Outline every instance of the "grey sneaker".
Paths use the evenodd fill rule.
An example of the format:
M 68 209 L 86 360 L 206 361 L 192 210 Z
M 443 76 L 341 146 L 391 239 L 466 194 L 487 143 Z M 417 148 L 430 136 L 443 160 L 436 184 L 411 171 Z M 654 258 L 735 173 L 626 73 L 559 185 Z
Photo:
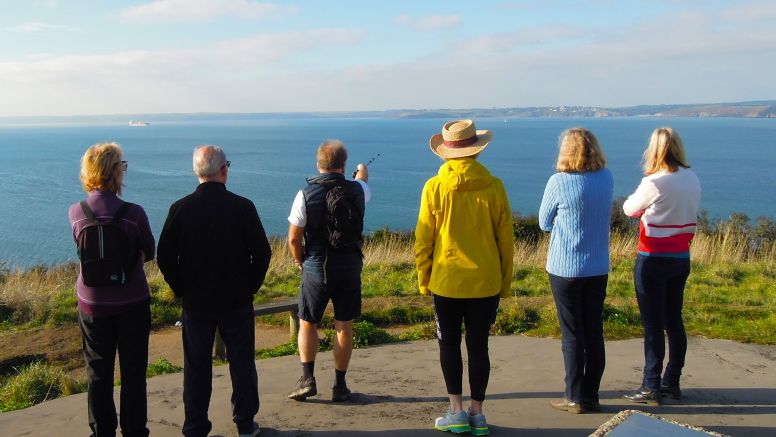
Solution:
M 482 436 L 489 435 L 489 429 L 487 423 L 486 418 L 484 414 L 480 413 L 475 415 L 469 415 L 469 419 L 470 429 L 471 434 L 477 436 Z
M 446 412 L 444 416 L 438 417 L 435 421 L 435 429 L 441 431 L 450 432 L 458 434 L 470 432 L 469 416 L 468 412 L 462 410 L 459 412 L 454 414 L 450 411 Z
M 304 401 L 306 398 L 317 395 L 317 387 L 316 382 L 314 377 L 309 378 L 305 379 L 303 375 L 299 380 L 295 389 L 290 393 L 289 392 L 288 398 L 298 401 Z

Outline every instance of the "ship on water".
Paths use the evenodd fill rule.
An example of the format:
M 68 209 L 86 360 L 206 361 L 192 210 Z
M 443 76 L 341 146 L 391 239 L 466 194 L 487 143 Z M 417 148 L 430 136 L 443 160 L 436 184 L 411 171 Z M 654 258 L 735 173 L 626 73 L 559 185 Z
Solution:
M 130 121 L 128 125 L 131 127 L 144 127 L 150 125 L 150 123 L 148 122 L 140 121 L 136 121 L 132 120 L 134 121 Z

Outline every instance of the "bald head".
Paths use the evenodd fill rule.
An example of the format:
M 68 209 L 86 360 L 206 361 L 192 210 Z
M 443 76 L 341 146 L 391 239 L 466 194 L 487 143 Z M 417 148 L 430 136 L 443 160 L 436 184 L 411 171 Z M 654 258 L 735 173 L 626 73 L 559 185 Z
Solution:
M 226 179 L 228 164 L 225 153 L 221 148 L 215 145 L 204 145 L 196 148 L 193 155 L 193 169 L 195 174 L 201 182 L 212 181 L 226 183 Z

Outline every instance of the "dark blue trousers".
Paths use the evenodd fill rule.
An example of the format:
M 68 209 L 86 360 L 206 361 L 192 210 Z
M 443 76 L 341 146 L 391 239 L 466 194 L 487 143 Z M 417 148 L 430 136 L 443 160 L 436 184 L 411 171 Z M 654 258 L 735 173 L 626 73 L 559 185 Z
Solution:
M 576 278 L 568 278 L 549 274 L 549 280 L 556 306 L 562 335 L 562 349 L 565 367 L 565 397 L 574 402 L 588 402 L 593 403 L 599 401 L 598 391 L 605 366 L 605 353 L 602 314 L 608 280 L 608 275 Z
M 678 385 L 685 359 L 687 347 L 687 338 L 682 316 L 684 288 L 690 272 L 690 259 L 638 255 L 635 263 L 634 274 L 635 289 L 644 330 L 644 348 L 645 362 L 642 386 L 649 389 L 658 389 L 661 384 L 661 375 L 665 353 L 665 340 L 664 331 L 668 335 L 669 359 L 662 380 L 663 385 Z
M 118 423 L 113 394 L 115 357 L 118 350 L 121 376 L 120 399 L 120 423 L 123 437 L 145 437 L 149 435 L 147 424 L 146 374 L 148 359 L 148 347 L 150 327 L 150 305 L 146 302 L 134 307 L 125 313 L 104 317 L 93 317 L 79 310 L 79 323 L 83 340 L 83 350 L 88 379 L 88 418 L 93 437 L 115 437 Z
M 212 352 L 216 328 L 220 331 L 226 350 L 232 385 L 232 394 L 231 398 L 233 418 L 239 433 L 248 433 L 253 431 L 253 420 L 259 409 L 258 378 L 255 363 L 255 321 L 253 306 L 249 304 L 233 310 L 211 313 L 183 309 L 184 385 L 183 393 L 185 417 L 182 433 L 187 437 L 206 437 L 213 426 L 207 417 L 212 389 Z

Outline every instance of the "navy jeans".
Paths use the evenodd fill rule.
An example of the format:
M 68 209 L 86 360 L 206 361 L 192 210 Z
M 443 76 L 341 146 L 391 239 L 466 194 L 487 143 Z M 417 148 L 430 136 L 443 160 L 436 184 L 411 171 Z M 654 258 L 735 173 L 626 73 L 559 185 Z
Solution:
M 565 397 L 570 401 L 593 403 L 599 401 L 598 391 L 605 366 L 605 353 L 602 314 L 608 280 L 608 275 L 576 278 L 568 278 L 549 274 L 549 280 L 555 302 L 562 334 L 562 349 L 565 367 Z
M 187 437 L 206 437 L 213 426 L 208 418 L 208 410 L 212 389 L 212 352 L 216 327 L 220 332 L 225 345 L 232 385 L 231 401 L 234 421 L 240 434 L 252 432 L 253 420 L 259 409 L 258 378 L 255 363 L 255 318 L 252 303 L 236 309 L 213 313 L 208 313 L 183 309 L 183 322 L 184 370 L 183 393 L 185 417 L 182 433 Z
M 678 386 L 685 359 L 687 347 L 687 339 L 682 317 L 683 297 L 685 284 L 690 272 L 690 259 L 638 255 L 635 262 L 634 275 L 635 288 L 644 331 L 644 345 L 645 363 L 642 386 L 648 389 L 658 389 L 661 384 L 661 373 L 665 356 L 665 343 L 664 330 L 667 335 L 669 348 L 669 358 L 662 381 L 663 385 Z
M 83 350 L 88 379 L 88 418 L 93 437 L 115 437 L 118 422 L 113 396 L 114 382 L 114 367 L 116 352 L 118 351 L 121 376 L 120 399 L 120 423 L 123 437 L 144 437 L 149 435 L 147 424 L 146 373 L 148 359 L 148 347 L 151 315 L 148 301 L 135 306 L 125 313 L 104 317 L 94 317 L 79 310 L 79 323 L 83 339 Z

